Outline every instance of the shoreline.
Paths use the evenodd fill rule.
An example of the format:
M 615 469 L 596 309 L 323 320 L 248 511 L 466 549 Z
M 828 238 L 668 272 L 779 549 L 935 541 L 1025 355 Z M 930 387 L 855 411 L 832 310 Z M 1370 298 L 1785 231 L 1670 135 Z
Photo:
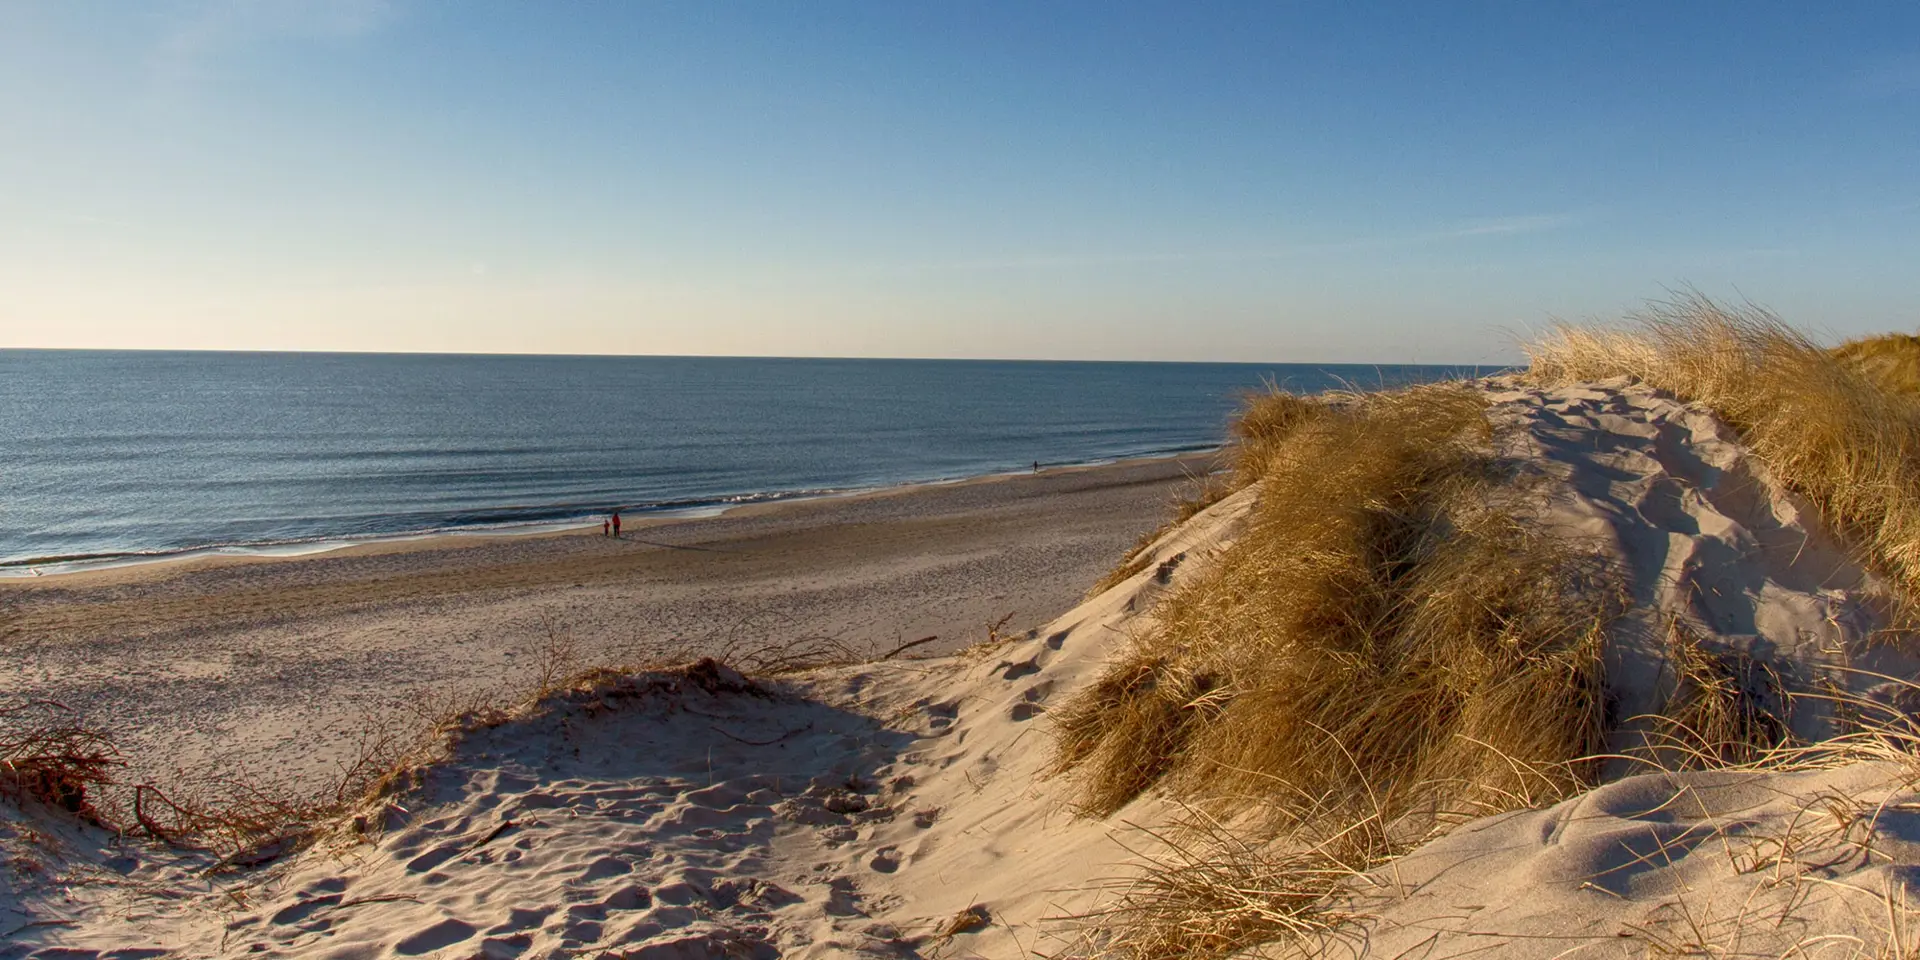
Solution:
M 1216 461 L 1196 454 L 897 487 L 832 498 L 753 504 L 705 519 L 648 518 L 615 540 L 582 530 L 531 536 L 447 536 L 371 544 L 297 557 L 209 557 L 0 581 L 0 634 L 10 655 L 0 670 L 0 696 L 61 702 L 119 738 L 136 778 L 164 778 L 171 769 L 253 771 L 295 793 L 325 787 L 340 764 L 350 762 L 373 717 L 407 717 L 413 708 L 530 682 L 554 656 L 582 665 L 657 663 L 822 643 L 861 657 L 924 638 L 929 655 L 1037 627 L 1070 610 L 1143 534 L 1168 519 L 1172 502 Z
M 253 563 L 274 563 L 325 556 L 358 555 L 457 549 L 490 541 L 584 535 L 599 526 L 597 518 L 545 520 L 388 533 L 239 544 L 216 544 L 160 551 L 0 561 L 0 586 L 12 582 L 35 582 L 165 566 L 222 566 Z M 830 490 L 739 494 L 727 501 L 665 508 L 622 507 L 624 532 L 665 524 L 747 515 L 797 504 L 891 496 L 923 489 L 984 483 L 1014 477 L 1056 474 L 1215 456 L 1223 445 L 1084 461 L 1042 463 L 1038 475 L 1026 469 Z

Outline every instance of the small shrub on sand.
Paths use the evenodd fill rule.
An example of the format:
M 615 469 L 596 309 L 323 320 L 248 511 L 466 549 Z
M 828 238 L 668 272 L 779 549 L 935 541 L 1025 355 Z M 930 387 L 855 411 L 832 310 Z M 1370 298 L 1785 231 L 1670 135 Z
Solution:
M 1888 358 L 1886 370 L 1904 369 L 1911 359 L 1908 347 L 1868 342 L 1838 351 L 1825 350 L 1769 312 L 1755 307 L 1727 308 L 1699 295 L 1686 295 L 1672 302 L 1656 304 L 1635 318 L 1636 326 L 1621 332 L 1563 325 L 1526 349 L 1533 365 L 1525 376 L 1538 383 L 1553 384 L 1629 376 L 1680 398 L 1705 403 L 1741 433 L 1743 440 L 1783 485 L 1811 500 L 1829 529 L 1857 548 L 1868 566 L 1895 581 L 1905 623 L 1912 624 L 1920 591 L 1920 399 L 1908 391 L 1887 389 L 1888 373 L 1873 366 Z
M 711 655 L 719 661 L 752 675 L 769 676 L 791 673 L 831 665 L 862 662 L 872 656 L 868 651 L 857 649 L 837 636 L 799 633 L 790 617 L 755 614 L 734 620 L 717 629 L 709 627 L 699 634 L 680 637 L 645 658 L 640 669 L 650 669 L 662 664 L 691 662 Z
M 187 778 L 169 794 L 149 783 L 126 785 L 116 780 L 115 771 L 127 764 L 109 734 L 88 724 L 68 708 L 50 701 L 31 701 L 0 709 L 0 796 L 17 804 L 32 802 L 74 815 L 90 824 L 179 845 L 233 853 L 281 840 L 284 850 L 324 808 L 321 804 L 289 801 L 247 780 L 207 776 Z
M 1353 399 L 1340 406 L 1264 397 L 1248 410 L 1262 443 L 1242 456 L 1243 469 L 1261 471 L 1262 496 L 1243 535 L 1208 571 L 1167 597 L 1149 629 L 1089 689 L 1057 710 L 1058 764 L 1080 776 L 1085 810 L 1108 815 L 1157 782 L 1201 803 L 1264 802 L 1281 822 L 1317 821 L 1324 836 L 1370 817 L 1391 823 L 1410 813 L 1506 807 L 1578 786 L 1587 770 L 1569 763 L 1602 749 L 1599 643 L 1619 601 L 1602 570 L 1531 529 L 1503 505 L 1513 477 L 1490 454 L 1483 399 L 1468 387 L 1442 384 Z
M 79 815 L 88 821 L 99 822 L 101 813 L 96 809 L 99 789 L 112 782 L 111 770 L 123 765 L 118 752 L 104 733 L 86 724 L 67 707 L 51 701 L 37 700 L 0 707 L 0 795 L 17 803 L 31 801 Z

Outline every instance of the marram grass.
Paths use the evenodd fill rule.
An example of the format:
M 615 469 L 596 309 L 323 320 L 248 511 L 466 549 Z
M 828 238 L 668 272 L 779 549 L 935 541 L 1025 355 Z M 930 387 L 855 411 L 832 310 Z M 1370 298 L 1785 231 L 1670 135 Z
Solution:
M 1490 456 L 1483 399 L 1468 386 L 1442 384 L 1328 404 L 1279 395 L 1254 401 L 1243 418 L 1241 471 L 1264 484 L 1247 532 L 1197 579 L 1174 591 L 1156 611 L 1153 624 L 1095 684 L 1056 713 L 1060 767 L 1077 771 L 1087 811 L 1107 815 L 1157 783 L 1196 803 L 1256 803 L 1283 819 L 1398 816 L 1419 808 L 1484 810 L 1583 784 L 1584 771 L 1566 762 L 1601 750 L 1600 640 L 1619 603 L 1589 560 L 1538 534 L 1504 505 L 1514 488 L 1505 468 Z

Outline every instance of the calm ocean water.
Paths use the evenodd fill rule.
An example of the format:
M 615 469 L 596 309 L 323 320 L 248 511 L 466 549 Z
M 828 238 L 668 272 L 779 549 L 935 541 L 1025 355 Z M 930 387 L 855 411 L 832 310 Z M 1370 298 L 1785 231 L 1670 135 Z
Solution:
M 0 574 L 57 559 L 159 555 L 212 547 L 258 548 L 437 531 L 578 521 L 616 506 L 630 512 L 710 508 L 740 502 L 972 476 L 1021 468 L 1204 449 L 1220 443 L 1238 394 L 1271 380 L 1296 391 L 1315 391 L 1343 382 L 1369 387 L 1454 375 L 1458 368 L 1144 363 L 44 351 L 0 352 Z

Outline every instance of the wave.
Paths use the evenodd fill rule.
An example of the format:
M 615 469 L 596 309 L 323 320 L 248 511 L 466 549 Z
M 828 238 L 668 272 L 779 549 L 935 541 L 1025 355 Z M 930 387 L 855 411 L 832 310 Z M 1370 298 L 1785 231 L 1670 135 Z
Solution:
M 208 541 L 154 549 L 97 551 L 0 559 L 0 578 L 182 559 L 210 555 L 298 555 L 372 543 L 395 542 L 450 535 L 531 534 L 590 526 L 613 510 L 636 517 L 711 516 L 754 504 L 849 496 L 892 488 L 950 484 L 979 478 L 1024 473 L 1026 468 L 1008 468 L 983 473 L 928 477 L 892 483 L 852 486 L 798 488 L 626 503 L 574 503 L 477 509 L 425 515 L 415 513 L 334 519 L 343 521 L 335 531 L 300 536 Z M 1194 454 L 1219 449 L 1218 443 L 1176 445 L 1078 460 L 1041 462 L 1044 467 L 1062 468 L 1096 466 L 1129 460 Z

